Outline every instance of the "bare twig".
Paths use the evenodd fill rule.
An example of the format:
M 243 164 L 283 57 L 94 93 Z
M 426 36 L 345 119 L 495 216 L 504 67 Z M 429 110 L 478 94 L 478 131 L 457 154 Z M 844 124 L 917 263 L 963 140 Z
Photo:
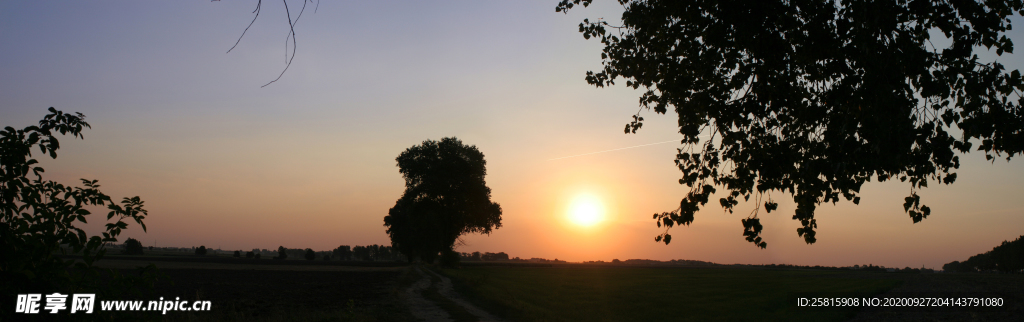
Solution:
M 284 4 L 290 28 L 290 35 L 292 42 L 292 53 L 291 57 L 287 61 L 286 66 L 278 76 L 278 77 L 264 85 L 261 88 L 265 87 L 275 82 L 280 79 L 290 66 L 294 58 L 296 50 L 296 45 L 297 43 L 294 30 L 294 22 L 291 18 L 289 9 L 287 4 L 287 0 L 282 0 Z M 287 40 L 286 42 L 286 59 L 287 57 Z M 304 0 L 304 2 L 303 11 L 307 0 Z
M 304 12 L 307 4 L 313 2 L 313 0 L 303 0 L 303 5 L 299 13 L 294 20 L 291 17 L 288 5 L 287 0 L 281 0 L 284 4 L 289 25 L 289 31 L 285 41 L 285 61 L 286 65 L 279 75 L 271 81 L 261 86 L 261 88 L 269 85 L 281 79 L 284 73 L 287 71 L 295 57 L 297 45 L 296 34 L 294 28 Z M 226 53 L 230 53 L 240 42 L 246 33 L 254 23 L 260 14 L 262 7 L 262 0 L 258 0 L 256 8 L 253 12 L 255 15 L 253 19 L 240 36 L 236 42 Z M 288 41 L 291 40 L 291 54 L 288 53 L 289 46 Z M 314 11 L 315 13 L 319 5 L 319 1 L 316 1 L 316 7 Z
M 311 2 L 311 0 L 304 0 L 303 6 L 299 13 L 295 19 L 291 24 L 293 29 L 297 25 L 302 16 L 307 2 Z M 294 31 L 289 32 L 286 38 L 285 43 L 285 60 L 286 64 L 289 60 L 289 57 L 287 53 L 289 39 L 292 39 Z M 287 5 L 286 8 L 287 11 Z M 294 57 L 294 52 L 293 55 Z
M 258 17 L 259 13 L 260 13 L 262 0 L 259 0 L 257 4 L 256 9 L 252 12 L 256 14 L 255 15 L 254 18 L 240 36 L 236 42 L 226 53 L 230 53 L 240 42 L 240 41 L 244 36 L 244 35 L 249 29 L 253 24 Z

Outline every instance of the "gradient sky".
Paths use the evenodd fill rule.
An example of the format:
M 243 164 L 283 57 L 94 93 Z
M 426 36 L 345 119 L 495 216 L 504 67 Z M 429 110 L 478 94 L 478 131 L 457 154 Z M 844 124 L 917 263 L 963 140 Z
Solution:
M 394 159 L 402 151 L 427 139 L 455 136 L 485 153 L 492 200 L 503 205 L 503 226 L 488 236 L 468 235 L 458 251 L 505 252 L 511 256 L 555 258 L 573 261 L 642 258 L 663 260 L 688 259 L 727 263 L 825 265 L 866 264 L 938 268 L 947 261 L 962 260 L 1024 234 L 1024 165 L 1019 160 L 988 162 L 978 153 L 963 156 L 957 182 L 949 186 L 934 184 L 920 193 L 933 215 L 915 225 L 901 207 L 910 185 L 898 182 L 865 184 L 860 206 L 844 201 L 818 208 L 818 243 L 808 246 L 796 235 L 791 196 L 775 194 L 779 211 L 761 215 L 769 248 L 761 251 L 743 239 L 740 221 L 754 205 L 742 203 L 732 215 L 710 202 L 690 227 L 674 228 L 671 246 L 653 242 L 660 230 L 650 218 L 653 213 L 675 209 L 688 188 L 677 184 L 680 173 L 673 164 L 676 142 L 567 158 L 563 157 L 679 139 L 673 114 L 659 116 L 647 111 L 645 127 L 635 135 L 622 135 L 622 127 L 637 110 L 639 92 L 621 86 L 597 89 L 584 82 L 585 71 L 600 69 L 600 42 L 584 40 L 576 27 L 584 18 L 617 20 L 622 10 L 609 0 L 565 15 L 554 11 L 556 0 L 539 1 L 408 1 L 322 2 L 314 15 L 310 7 L 297 26 L 298 52 L 293 64 L 280 81 L 261 89 L 284 68 L 287 22 L 281 2 L 267 1 L 258 20 L 233 52 L 225 54 L 252 18 L 255 1 L 0 1 L 0 125 L 21 128 L 37 122 L 50 106 L 68 112 L 83 112 L 92 126 L 84 141 L 64 138 L 57 160 L 41 159 L 48 178 L 72 185 L 80 178 L 98 179 L 104 192 L 116 198 L 139 195 L 146 201 L 148 234 L 133 223 L 122 237 L 135 237 L 146 245 L 240 249 L 288 247 L 327 250 L 342 245 L 390 244 L 381 220 L 405 188 Z M 608 219 L 592 228 L 580 228 L 566 219 L 570 202 L 579 194 L 591 194 L 606 206 Z M 1011 69 L 1024 69 L 1021 55 L 997 58 Z M 95 234 L 103 224 L 98 213 L 87 226 Z M 1017 45 L 1024 44 L 1024 33 L 1010 34 Z M 294 16 L 300 3 L 294 0 L 290 8 Z

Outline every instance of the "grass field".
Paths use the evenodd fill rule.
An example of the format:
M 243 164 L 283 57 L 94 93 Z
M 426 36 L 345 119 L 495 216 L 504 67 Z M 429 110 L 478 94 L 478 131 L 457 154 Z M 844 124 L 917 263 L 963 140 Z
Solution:
M 411 317 L 406 311 L 397 294 L 401 272 L 393 270 L 325 271 L 290 271 L 277 269 L 265 270 L 256 269 L 240 270 L 218 269 L 165 269 L 161 271 L 170 279 L 156 285 L 155 295 L 179 295 L 188 300 L 210 300 L 215 306 L 211 312 L 169 312 L 166 320 L 178 321 L 408 321 Z
M 183 312 L 169 311 L 165 316 L 159 312 L 105 312 L 100 314 L 117 321 L 241 321 L 249 322 L 264 321 L 410 321 L 414 319 L 401 300 L 399 292 L 408 282 L 407 270 L 402 263 L 386 262 L 357 262 L 251 259 L 225 257 L 175 256 L 109 256 L 96 264 L 101 267 L 117 269 L 129 274 L 137 267 L 152 264 L 157 265 L 159 277 L 152 289 L 144 290 L 144 294 L 116 299 L 121 300 L 156 300 L 160 298 L 190 301 L 204 300 L 212 302 L 212 311 Z
M 699 268 L 622 266 L 575 264 L 548 265 L 499 263 L 465 263 L 462 269 L 436 269 L 451 278 L 456 290 L 466 299 L 492 314 L 513 321 L 842 321 L 852 319 L 858 321 L 944 321 L 948 320 L 1019 321 L 1024 314 L 1024 274 L 919 274 L 877 273 L 845 270 L 777 269 L 749 267 L 713 267 Z M 284 260 L 253 260 L 224 257 L 176 256 L 110 256 L 97 265 L 129 272 L 135 267 L 154 263 L 162 276 L 153 289 L 136 299 L 145 300 L 180 297 L 186 301 L 209 300 L 214 304 L 211 312 L 168 312 L 166 316 L 155 312 L 114 313 L 114 320 L 190 321 L 410 321 L 415 320 L 400 293 L 420 277 L 403 263 Z M 865 296 L 893 292 L 1004 292 L 1015 296 L 1004 311 L 981 313 L 962 311 L 952 315 L 915 312 L 897 313 L 875 309 L 820 310 L 796 307 L 795 296 L 827 292 Z M 436 289 L 428 289 L 424 296 L 440 305 L 458 321 L 476 321 L 439 297 Z
M 847 272 L 711 268 L 588 267 L 581 265 L 568 265 L 560 267 L 467 267 L 442 271 L 454 279 L 458 291 L 484 308 L 512 320 L 533 321 L 703 321 L 713 320 L 750 321 L 776 320 L 781 321 L 841 321 L 853 317 L 855 310 L 815 310 L 799 309 L 788 300 L 790 295 L 802 292 L 849 292 L 880 294 L 900 284 L 899 280 L 875 278 L 869 274 L 852 274 Z
M 728 267 L 689 268 L 608 266 L 567 264 L 548 267 L 482 266 L 467 265 L 459 269 L 446 269 L 441 271 L 453 280 L 456 289 L 467 299 L 486 310 L 512 321 L 846 321 L 1020 321 L 1024 313 L 1024 274 L 933 273 L 909 274 L 837 270 L 744 268 Z M 998 296 L 1005 299 L 1005 305 L 997 308 L 954 308 L 895 310 L 890 308 L 840 309 L 801 308 L 796 305 L 796 296 L 808 296 L 812 293 L 818 296 L 947 296 L 940 294 Z

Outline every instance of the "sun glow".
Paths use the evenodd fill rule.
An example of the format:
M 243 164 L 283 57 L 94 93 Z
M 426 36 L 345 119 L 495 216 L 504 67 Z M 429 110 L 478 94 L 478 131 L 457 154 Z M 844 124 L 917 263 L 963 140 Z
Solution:
M 569 210 L 569 217 L 570 221 L 579 226 L 592 226 L 604 220 L 604 208 L 600 200 L 593 196 L 584 194 L 576 197 L 570 205 Z

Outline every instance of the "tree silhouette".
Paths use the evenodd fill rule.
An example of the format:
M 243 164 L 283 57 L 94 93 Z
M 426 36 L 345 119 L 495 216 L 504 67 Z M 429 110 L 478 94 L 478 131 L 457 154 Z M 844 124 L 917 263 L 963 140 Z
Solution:
M 96 180 L 81 179 L 83 187 L 72 187 L 41 178 L 44 170 L 32 156 L 32 149 L 56 159 L 59 142 L 56 134 L 69 134 L 76 138 L 83 138 L 82 129 L 90 127 L 82 113 L 67 114 L 50 107 L 49 112 L 36 126 L 29 126 L 19 130 L 9 126 L 0 131 L 0 260 L 0 300 L 12 303 L 16 294 L 60 291 L 66 293 L 88 288 L 105 292 L 110 285 L 123 285 L 132 281 L 108 269 L 114 278 L 99 285 L 98 272 L 103 270 L 92 265 L 106 254 L 104 244 L 117 242 L 117 237 L 127 226 L 126 219 L 134 220 L 146 231 L 144 220 L 148 213 L 143 207 L 143 202 L 139 197 L 125 198 L 118 204 L 100 190 Z M 89 236 L 80 228 L 75 226 L 76 221 L 84 224 L 92 206 L 105 206 L 109 211 L 105 219 L 117 218 L 115 222 L 107 223 L 99 236 Z M 57 256 L 69 253 L 81 255 L 81 260 L 67 259 Z M 16 320 L 7 316 L 13 310 L 0 310 L 0 320 Z
M 204 246 L 199 246 L 201 247 L 197 248 L 196 247 L 195 254 L 201 256 L 205 256 L 207 253 L 207 248 Z
M 1013 44 L 1004 34 L 1010 28 L 1009 16 L 1022 13 L 1022 1 L 828 1 L 822 0 L 698 1 L 620 0 L 625 9 L 620 27 L 602 20 L 581 22 L 579 29 L 585 38 L 598 37 L 603 44 L 603 71 L 587 73 L 586 82 L 598 87 L 609 86 L 620 76 L 628 87 L 647 90 L 640 98 L 640 110 L 624 130 L 634 134 L 644 123 L 640 113 L 645 109 L 664 115 L 671 108 L 677 115 L 682 144 L 675 161 L 683 174 L 679 182 L 691 188 L 676 210 L 652 216 L 666 230 L 654 240 L 670 243 L 669 227 L 691 224 L 695 214 L 720 187 L 729 191 L 718 203 L 731 213 L 740 198 L 755 199 L 755 209 L 742 222 L 747 240 L 764 249 L 758 215 L 761 205 L 767 213 L 778 207 L 770 192 L 790 194 L 797 206 L 793 218 L 802 224 L 796 231 L 808 244 L 816 242 L 814 211 L 819 203 L 839 201 L 840 196 L 858 205 L 860 186 L 874 178 L 880 182 L 896 178 L 911 185 L 903 206 L 915 224 L 930 215 L 930 208 L 922 204 L 917 192 L 931 182 L 953 183 L 960 164 L 955 152 L 968 153 L 977 141 L 989 160 L 1005 153 L 1007 160 L 1024 150 L 1024 111 L 1021 107 L 1022 78 L 1018 71 L 1008 72 L 1001 63 L 980 63 L 972 48 L 983 46 L 1000 54 L 1012 52 Z M 555 10 L 563 12 L 578 4 L 589 5 L 593 0 L 562 0 Z M 934 31 L 950 40 L 947 48 L 938 47 L 929 39 Z
M 484 155 L 474 146 L 465 146 L 458 138 L 450 137 L 439 141 L 427 140 L 421 144 L 408 148 L 396 158 L 397 164 L 405 180 L 406 189 L 384 220 L 394 249 L 406 255 L 410 261 L 420 258 L 431 263 L 441 251 L 451 251 L 458 237 L 466 233 L 481 233 L 488 234 L 494 229 L 501 227 L 501 207 L 490 200 L 490 190 L 483 181 L 486 174 Z
M 372 260 L 371 249 L 366 246 L 354 246 L 352 249 L 352 255 L 354 259 L 359 260 L 368 261 Z
M 344 261 L 351 260 L 352 256 L 352 251 L 350 246 L 346 245 L 342 245 L 338 247 L 333 251 L 335 258 L 336 256 L 339 260 Z
M 314 260 L 316 255 L 314 251 L 310 248 L 305 249 L 304 258 L 311 261 Z
M 141 243 L 137 240 L 133 238 L 128 238 L 124 244 L 124 249 L 123 253 L 127 255 L 143 255 L 143 247 Z
M 279 246 L 278 251 L 279 255 L 273 258 L 276 259 L 280 259 L 282 260 L 287 259 L 288 255 L 287 254 L 287 249 L 282 246 Z
M 1024 272 L 1024 236 L 1020 236 L 1019 238 L 1013 241 L 1003 241 L 1001 245 L 995 247 L 990 251 L 972 256 L 967 260 L 963 262 L 955 261 L 944 265 L 942 270 L 953 272 L 971 272 L 993 270 L 1005 273 L 1020 273 Z

